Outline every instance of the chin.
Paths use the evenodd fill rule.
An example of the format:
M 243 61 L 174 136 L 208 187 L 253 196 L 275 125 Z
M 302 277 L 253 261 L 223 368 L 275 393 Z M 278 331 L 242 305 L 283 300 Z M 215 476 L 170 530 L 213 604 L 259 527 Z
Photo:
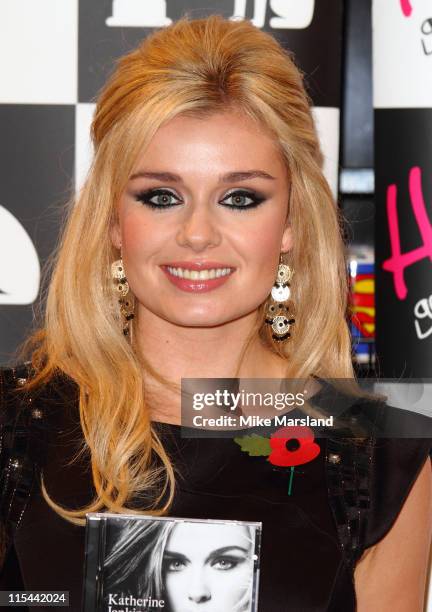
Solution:
M 220 312 L 209 312 L 208 308 L 207 310 L 191 311 L 185 312 L 186 309 L 179 309 L 175 312 L 165 314 L 164 318 L 173 324 L 185 327 L 212 327 L 229 323 L 232 319 L 230 316 L 227 320 L 226 313 Z

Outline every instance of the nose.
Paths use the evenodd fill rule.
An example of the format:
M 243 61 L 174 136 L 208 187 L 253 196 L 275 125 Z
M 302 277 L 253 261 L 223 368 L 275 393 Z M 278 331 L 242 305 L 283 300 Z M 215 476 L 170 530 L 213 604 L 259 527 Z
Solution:
M 191 575 L 188 587 L 188 600 L 195 603 L 203 603 L 209 601 L 211 598 L 211 593 L 206 580 L 204 570 L 198 569 Z
M 221 241 L 221 234 L 212 215 L 212 211 L 203 203 L 193 205 L 187 212 L 187 215 L 177 233 L 177 243 L 181 246 L 188 247 L 198 252 L 202 251 L 209 247 L 218 246 Z

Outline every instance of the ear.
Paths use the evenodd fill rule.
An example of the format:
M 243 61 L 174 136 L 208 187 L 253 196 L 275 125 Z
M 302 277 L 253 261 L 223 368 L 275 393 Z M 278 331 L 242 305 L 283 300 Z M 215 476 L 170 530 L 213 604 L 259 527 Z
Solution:
M 282 236 L 281 251 L 285 253 L 291 250 L 293 245 L 293 242 L 292 229 L 290 224 L 287 224 Z
M 119 223 L 116 220 L 111 226 L 110 231 L 110 235 L 111 241 L 114 247 L 118 249 L 122 248 L 121 247 L 121 232 Z

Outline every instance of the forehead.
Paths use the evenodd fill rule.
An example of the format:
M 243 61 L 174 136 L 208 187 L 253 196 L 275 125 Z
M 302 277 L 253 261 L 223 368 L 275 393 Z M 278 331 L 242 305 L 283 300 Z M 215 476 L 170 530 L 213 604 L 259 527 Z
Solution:
M 201 117 L 181 115 L 175 117 L 164 124 L 158 129 L 147 147 L 138 157 L 135 169 L 142 168 L 176 169 L 178 173 L 199 169 L 207 169 L 224 171 L 259 169 L 283 173 L 287 169 L 276 140 L 265 127 L 260 125 L 245 115 L 234 112 L 227 112 Z
M 219 524 L 185 523 L 178 523 L 171 532 L 167 542 L 167 549 L 173 552 L 190 553 L 206 555 L 212 551 L 223 547 L 232 546 L 238 546 L 248 550 L 251 545 L 247 528 L 241 525 Z

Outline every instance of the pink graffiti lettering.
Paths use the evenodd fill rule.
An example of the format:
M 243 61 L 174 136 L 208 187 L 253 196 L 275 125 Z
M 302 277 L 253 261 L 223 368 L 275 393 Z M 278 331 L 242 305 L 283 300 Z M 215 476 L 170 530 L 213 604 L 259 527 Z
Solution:
M 412 13 L 412 7 L 410 1 L 411 0 L 400 0 L 400 3 L 401 9 L 405 17 L 410 17 Z
M 397 186 L 393 184 L 388 186 L 386 207 L 392 256 L 383 262 L 382 268 L 387 271 L 393 273 L 395 292 L 399 300 L 407 297 L 407 289 L 404 276 L 405 269 L 419 261 L 428 257 L 432 262 L 432 226 L 428 218 L 421 183 L 421 168 L 416 166 L 411 168 L 409 175 L 409 190 L 412 209 L 424 245 L 403 254 L 401 252 L 399 226 L 397 210 Z

